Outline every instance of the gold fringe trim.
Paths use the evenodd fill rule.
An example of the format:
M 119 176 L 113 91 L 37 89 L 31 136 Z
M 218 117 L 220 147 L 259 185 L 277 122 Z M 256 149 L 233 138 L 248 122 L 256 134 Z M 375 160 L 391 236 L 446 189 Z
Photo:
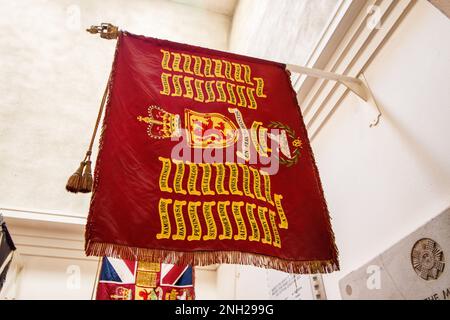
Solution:
M 276 257 L 258 254 L 235 251 L 205 251 L 183 252 L 145 248 L 131 247 L 115 244 L 88 241 L 85 249 L 87 256 L 105 256 L 122 259 L 175 264 L 183 265 L 204 266 L 215 264 L 231 264 L 252 265 L 258 267 L 269 269 L 273 269 L 285 272 L 297 274 L 306 274 L 329 273 L 339 270 L 338 265 L 336 260 L 300 261 L 287 260 Z

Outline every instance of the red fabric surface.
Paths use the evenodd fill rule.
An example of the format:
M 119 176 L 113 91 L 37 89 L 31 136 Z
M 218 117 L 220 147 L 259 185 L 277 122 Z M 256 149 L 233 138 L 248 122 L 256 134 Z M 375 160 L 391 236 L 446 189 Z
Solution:
M 326 261 L 334 270 L 338 268 L 337 255 L 327 209 L 304 123 L 284 65 L 272 62 L 121 32 L 119 38 L 110 86 L 110 96 L 106 108 L 102 138 L 95 171 L 93 196 L 89 213 L 86 237 L 87 254 L 107 255 L 149 260 L 148 251 L 155 250 L 168 253 L 173 252 L 242 252 L 294 263 L 310 265 L 317 261 Z M 302 142 L 297 163 L 290 166 L 280 165 L 278 172 L 271 176 L 271 191 L 283 196 L 282 203 L 288 222 L 288 229 L 278 228 L 282 248 L 255 241 L 227 239 L 223 240 L 187 240 L 157 239 L 156 235 L 161 232 L 161 226 L 158 205 L 161 198 L 189 201 L 242 201 L 266 207 L 276 212 L 275 207 L 264 201 L 237 195 L 197 195 L 161 192 L 159 182 L 161 163 L 158 157 L 171 158 L 171 150 L 179 142 L 168 139 L 152 139 L 147 133 L 147 124 L 136 118 L 148 116 L 147 108 L 155 105 L 172 114 L 179 114 L 184 129 L 185 108 L 202 113 L 219 113 L 229 118 L 238 127 L 235 118 L 228 108 L 238 108 L 248 129 L 255 120 L 266 126 L 275 120 L 295 131 L 295 137 Z M 204 103 L 190 98 L 160 94 L 163 89 L 161 77 L 163 70 L 161 49 L 173 52 L 225 60 L 250 66 L 252 77 L 264 78 L 264 98 L 256 98 L 257 109 L 241 107 L 225 102 Z M 187 236 L 193 231 L 187 214 L 187 206 L 183 206 Z M 202 231 L 202 236 L 206 234 L 207 226 L 200 207 L 198 213 Z M 227 209 L 234 236 L 238 229 L 229 205 Z M 170 205 L 170 217 L 172 235 L 176 233 L 177 227 Z M 222 234 L 221 221 L 216 213 L 214 217 L 218 234 Z M 201 190 L 202 169 L 198 168 L 197 190 Z M 251 226 L 248 219 L 244 218 L 247 234 L 251 235 Z M 194 74 L 190 76 L 208 81 L 225 79 L 198 77 Z M 186 166 L 184 177 L 184 189 L 190 168 Z M 211 254 L 209 262 L 224 262 Z M 214 191 L 215 170 L 211 177 L 211 187 Z M 95 244 L 104 244 L 103 249 L 93 250 Z M 265 167 L 259 163 L 249 165 L 257 169 Z M 263 226 L 257 218 L 260 232 L 263 238 Z M 241 258 L 241 263 L 258 264 Z M 175 175 L 175 168 L 172 164 L 170 176 Z M 239 188 L 242 192 L 242 179 L 239 175 Z M 309 272 L 302 269 L 294 268 L 295 271 Z M 210 149 L 199 149 L 203 152 L 210 152 Z M 268 214 L 267 224 L 272 228 Z M 245 218 L 246 213 L 244 205 L 242 212 Z M 195 260 L 184 263 L 199 263 Z M 274 267 L 285 270 L 289 267 Z M 280 223 L 278 215 L 275 222 Z M 331 271 L 321 269 L 312 271 Z M 170 71 L 174 76 L 178 72 Z M 229 176 L 228 167 L 225 176 Z M 129 255 L 124 248 L 129 248 Z

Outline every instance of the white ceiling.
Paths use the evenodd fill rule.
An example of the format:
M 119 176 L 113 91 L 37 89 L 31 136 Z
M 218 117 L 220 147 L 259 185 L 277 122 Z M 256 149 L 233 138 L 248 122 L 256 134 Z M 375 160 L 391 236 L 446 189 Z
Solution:
M 215 13 L 219 13 L 228 16 L 232 16 L 238 0 L 168 0 L 175 2 L 184 4 L 208 10 Z

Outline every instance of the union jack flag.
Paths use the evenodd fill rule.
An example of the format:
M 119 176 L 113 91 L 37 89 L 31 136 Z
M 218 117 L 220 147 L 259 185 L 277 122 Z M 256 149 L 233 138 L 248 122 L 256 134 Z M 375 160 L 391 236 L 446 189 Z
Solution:
M 193 300 L 195 296 L 193 277 L 193 270 L 192 266 L 181 266 L 169 264 L 152 263 L 140 261 L 134 261 L 103 257 L 102 264 L 97 289 L 96 300 Z

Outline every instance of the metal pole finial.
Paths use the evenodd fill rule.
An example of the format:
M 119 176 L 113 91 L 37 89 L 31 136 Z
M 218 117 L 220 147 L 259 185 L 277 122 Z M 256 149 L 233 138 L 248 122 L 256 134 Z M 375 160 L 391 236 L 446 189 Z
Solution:
M 101 38 L 110 40 L 113 39 L 117 39 L 118 37 L 119 32 L 118 27 L 113 25 L 109 23 L 101 23 L 101 25 L 97 26 L 93 25 L 89 28 L 85 30 L 92 34 L 100 34 Z

